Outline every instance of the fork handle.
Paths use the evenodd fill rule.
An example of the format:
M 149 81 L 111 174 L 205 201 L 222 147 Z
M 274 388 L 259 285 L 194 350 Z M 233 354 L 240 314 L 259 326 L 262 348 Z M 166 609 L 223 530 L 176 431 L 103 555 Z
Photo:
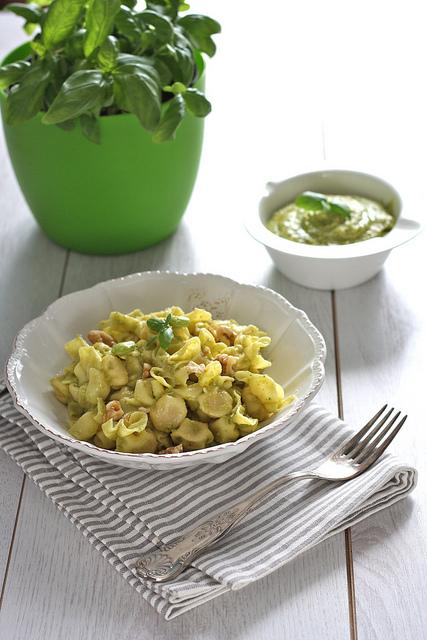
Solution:
M 262 499 L 272 494 L 287 482 L 292 480 L 309 479 L 313 477 L 312 472 L 292 472 L 277 479 L 236 505 L 219 513 L 213 518 L 203 523 L 180 537 L 172 543 L 163 545 L 154 551 L 140 557 L 136 565 L 136 571 L 139 576 L 159 583 L 170 580 L 176 577 L 203 551 L 225 535 L 228 531 L 244 518 L 254 506 L 258 504 Z

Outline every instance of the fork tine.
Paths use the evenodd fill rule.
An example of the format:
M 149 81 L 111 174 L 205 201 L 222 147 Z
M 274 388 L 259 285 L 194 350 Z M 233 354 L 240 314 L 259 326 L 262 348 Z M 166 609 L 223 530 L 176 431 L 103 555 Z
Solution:
M 346 454 L 349 458 L 357 459 L 357 457 L 363 453 L 373 440 L 374 436 L 383 431 L 383 427 L 384 425 L 392 414 L 395 408 L 391 408 L 374 428 L 370 431 L 368 433 L 351 451 Z M 401 413 L 399 412 L 396 417 Z M 385 427 L 388 429 L 388 426 Z
M 380 446 L 375 449 L 370 455 L 370 456 L 361 463 L 365 470 L 374 464 L 385 451 L 396 436 L 400 430 L 407 419 L 407 414 L 402 419 Z
M 399 410 L 388 423 L 380 429 L 376 429 L 377 437 L 372 440 L 370 439 L 363 443 L 357 455 L 352 456 L 355 462 L 361 462 L 365 458 L 372 454 L 376 447 L 387 433 L 389 433 L 394 424 L 401 414 Z M 385 422 L 381 421 L 383 423 Z
M 347 454 L 348 451 L 350 451 L 359 443 L 361 438 L 365 435 L 372 426 L 381 415 L 387 407 L 386 403 L 378 412 L 374 417 L 370 419 L 366 425 L 361 429 L 349 440 L 344 443 L 341 447 L 337 453 L 338 455 Z

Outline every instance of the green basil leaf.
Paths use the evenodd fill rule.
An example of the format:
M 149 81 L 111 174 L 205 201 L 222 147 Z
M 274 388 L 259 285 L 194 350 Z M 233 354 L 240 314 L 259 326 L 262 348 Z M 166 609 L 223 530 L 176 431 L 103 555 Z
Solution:
M 158 53 L 158 60 L 164 64 L 169 68 L 171 76 L 175 82 L 180 82 L 187 86 L 190 85 L 193 79 L 195 66 L 193 52 L 190 46 L 184 44 L 183 40 L 181 40 L 179 45 L 174 46 L 166 45 L 165 49 Z
M 315 192 L 307 191 L 298 196 L 295 200 L 296 205 L 306 210 L 315 211 L 323 211 L 329 213 L 335 213 L 347 218 L 351 216 L 351 210 L 347 207 L 330 201 L 325 194 Z
M 91 0 L 88 7 L 86 15 L 86 25 L 87 33 L 84 45 L 84 53 L 86 57 L 89 57 L 95 49 L 102 45 L 106 38 L 110 34 L 116 16 L 120 9 L 121 4 L 121 0 Z
M 178 45 L 175 48 L 176 62 L 176 66 L 174 78 L 175 81 L 179 81 L 188 86 L 192 83 L 195 69 L 194 54 L 190 43 L 184 38 L 177 38 Z
M 329 206 L 329 210 L 333 213 L 335 213 L 344 217 L 347 218 L 351 217 L 351 209 L 348 207 L 344 205 L 340 205 L 336 203 L 329 201 L 328 202 Z
M 32 23 L 26 22 L 23 27 L 24 30 L 26 34 L 31 35 L 32 35 L 37 28 L 39 26 L 35 23 Z
M 19 16 L 23 18 L 29 23 L 39 23 L 41 18 L 43 15 L 43 11 L 40 7 L 35 4 L 30 3 L 26 4 L 18 3 L 9 3 L 6 8 L 10 11 Z
M 84 42 L 86 38 L 86 29 L 79 29 L 70 36 L 64 44 L 64 52 L 65 56 L 74 62 L 76 60 L 84 57 L 83 48 Z
M 48 57 L 46 61 L 49 68 L 49 81 L 44 94 L 44 104 L 45 110 L 47 110 L 56 97 L 62 85 L 69 74 L 68 64 L 65 72 L 62 68 L 63 59 L 55 59 Z
M 6 65 L 0 68 L 0 89 L 5 89 L 19 81 L 23 76 L 31 67 L 30 62 L 23 60 L 15 62 Z
M 154 130 L 159 122 L 160 118 L 160 93 L 158 85 L 153 79 L 151 75 L 135 67 L 134 73 L 126 73 L 120 68 L 114 76 L 114 93 L 117 105 L 123 110 L 135 114 L 144 128 L 150 131 Z
M 150 59 L 145 57 L 132 54 L 128 53 L 119 53 L 117 58 L 117 62 L 118 66 L 123 67 L 129 65 L 136 66 L 134 65 L 152 66 L 152 63 Z
M 216 46 L 211 36 L 221 31 L 221 27 L 218 22 L 206 16 L 197 14 L 189 14 L 178 19 L 178 23 L 188 34 L 193 45 L 198 49 L 206 53 L 211 57 L 216 53 Z
M 325 209 L 324 201 L 326 201 L 326 197 L 322 194 L 310 191 L 306 191 L 296 197 L 295 202 L 297 206 L 306 210 L 320 211 Z
M 156 38 L 154 30 L 150 30 L 146 29 L 148 30 L 142 32 L 140 38 L 139 42 L 135 49 L 135 52 L 140 55 L 149 49 L 153 49 L 156 44 Z
M 137 15 L 142 19 L 144 24 L 153 27 L 157 41 L 161 44 L 165 44 L 170 42 L 173 40 L 174 32 L 172 24 L 168 17 L 160 15 L 152 10 L 145 10 Z
M 179 19 L 179 24 L 188 30 L 192 30 L 211 35 L 217 34 L 221 32 L 221 25 L 215 20 L 205 15 L 197 14 L 188 14 Z
M 39 112 L 43 105 L 44 92 L 49 81 L 49 70 L 42 62 L 34 64 L 20 80 L 20 84 L 12 88 L 7 98 L 5 106 L 5 119 L 7 123 L 11 125 L 20 124 L 32 118 Z
M 152 137 L 152 140 L 157 143 L 164 142 L 173 139 L 175 136 L 176 130 L 184 117 L 185 113 L 185 108 L 184 101 L 181 95 L 176 95 L 173 99 L 168 102 L 166 107 L 163 112 L 160 122 L 155 131 Z
M 95 143 L 100 144 L 101 140 L 101 136 L 99 119 L 93 114 L 88 114 L 84 113 L 79 118 L 82 131 L 86 138 Z
M 43 44 L 39 39 L 35 39 L 30 42 L 30 46 L 33 51 L 41 58 L 45 57 L 46 52 L 46 48 Z
M 173 77 L 172 72 L 168 66 L 165 61 L 156 56 L 153 61 L 154 66 L 159 77 L 159 81 L 161 86 L 167 85 L 172 81 Z
M 165 328 L 166 325 L 164 320 L 159 318 L 149 318 L 147 321 L 147 326 L 153 331 L 157 333 Z
M 117 63 L 118 71 L 124 74 L 141 73 L 149 77 L 153 83 L 160 87 L 160 80 L 152 59 L 147 57 L 120 53 L 117 57 Z
M 123 4 L 132 9 L 136 6 L 137 2 L 137 0 L 123 0 Z
M 187 108 L 194 116 L 199 117 L 204 117 L 211 112 L 211 104 L 201 92 L 193 88 L 189 88 L 184 94 L 184 100 Z
M 170 323 L 170 325 L 174 328 L 187 327 L 190 321 L 188 317 L 184 316 L 171 316 Z
M 76 124 L 76 120 L 74 119 L 70 120 L 67 120 L 63 122 L 57 124 L 56 126 L 64 130 L 65 131 L 70 131 L 74 129 Z
M 115 68 L 119 49 L 117 41 L 113 36 L 108 36 L 100 48 L 97 55 L 97 59 L 101 67 L 105 71 L 111 71 Z
M 118 33 L 126 38 L 131 43 L 136 46 L 139 43 L 142 31 L 140 26 L 129 7 L 122 5 L 114 20 L 114 24 Z
M 135 342 L 131 341 L 125 341 L 127 342 L 116 343 L 111 349 L 111 354 L 123 358 L 129 355 L 137 349 Z
M 153 10 L 164 15 L 168 15 L 171 19 L 175 20 L 177 16 L 180 4 L 180 0 L 155 0 L 152 2 L 148 0 L 146 3 L 148 9 Z
M 101 72 L 96 70 L 82 70 L 74 73 L 65 81 L 48 111 L 41 121 L 46 124 L 55 124 L 72 118 L 76 118 L 84 113 L 99 110 L 107 99 L 109 90 L 109 86 L 107 81 Z
M 42 40 L 45 47 L 49 50 L 66 40 L 73 32 L 79 20 L 83 8 L 85 4 L 85 0 L 54 0 L 48 10 L 43 24 L 42 33 Z
M 167 350 L 167 349 L 170 345 L 174 337 L 174 334 L 172 329 L 170 326 L 166 326 L 159 334 L 159 343 L 162 348 L 162 349 Z

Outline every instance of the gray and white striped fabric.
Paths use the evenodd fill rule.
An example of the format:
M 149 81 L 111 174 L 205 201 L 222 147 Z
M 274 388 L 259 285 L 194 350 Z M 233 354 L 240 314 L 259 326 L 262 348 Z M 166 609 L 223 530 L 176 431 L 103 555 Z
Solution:
M 348 483 L 335 485 L 321 481 L 291 483 L 256 509 L 221 541 L 195 561 L 192 566 L 174 581 L 160 586 L 138 578 L 134 570 L 135 562 L 140 555 L 166 543 L 266 484 L 283 473 L 313 467 L 346 438 L 351 431 L 344 423 L 317 405 L 311 404 L 298 419 L 280 433 L 254 445 L 237 457 L 219 465 L 209 465 L 166 472 L 133 470 L 109 465 L 58 444 L 42 434 L 16 410 L 4 386 L 0 384 L 0 445 L 125 579 L 165 618 L 171 619 L 229 590 L 239 589 L 279 568 L 306 550 L 339 531 L 406 496 L 416 484 L 416 471 L 387 454 L 374 468 Z

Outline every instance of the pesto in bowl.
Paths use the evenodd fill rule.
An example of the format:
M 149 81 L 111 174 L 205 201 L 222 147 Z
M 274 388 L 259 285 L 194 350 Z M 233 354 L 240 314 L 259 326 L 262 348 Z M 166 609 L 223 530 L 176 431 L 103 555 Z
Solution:
M 354 243 L 385 235 L 392 229 L 396 221 L 394 217 L 379 203 L 366 197 L 346 195 L 327 195 L 307 191 L 298 196 L 295 201 L 277 210 L 268 221 L 266 225 L 269 230 L 281 237 L 295 242 L 314 245 L 337 245 Z

